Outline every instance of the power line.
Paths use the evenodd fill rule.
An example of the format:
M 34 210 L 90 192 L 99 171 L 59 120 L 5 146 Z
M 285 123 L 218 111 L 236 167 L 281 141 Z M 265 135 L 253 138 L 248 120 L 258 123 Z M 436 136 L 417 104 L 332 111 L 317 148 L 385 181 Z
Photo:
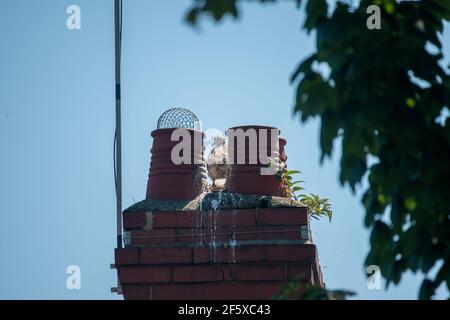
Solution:
M 115 85 L 116 109 L 115 107 L 116 115 L 116 122 L 115 126 L 113 150 L 114 150 L 114 174 L 116 197 L 116 211 L 117 233 L 117 247 L 122 249 L 122 172 L 121 145 L 122 147 L 121 138 L 121 54 L 122 32 L 122 0 L 114 0 L 115 24 Z

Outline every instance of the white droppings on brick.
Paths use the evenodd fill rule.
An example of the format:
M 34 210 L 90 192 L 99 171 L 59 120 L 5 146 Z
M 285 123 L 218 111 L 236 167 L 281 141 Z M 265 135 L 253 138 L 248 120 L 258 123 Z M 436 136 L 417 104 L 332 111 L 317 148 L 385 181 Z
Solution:
M 233 241 L 230 241 L 230 245 L 232 252 L 232 261 L 230 262 L 235 263 L 236 263 L 235 254 L 235 249 L 237 244 L 235 239 L 231 240 Z M 234 238 L 234 236 L 232 237 Z
M 146 224 L 143 229 L 146 230 L 152 230 L 153 228 L 153 215 L 152 211 L 147 211 L 146 214 Z
M 127 247 L 131 245 L 131 232 L 127 231 L 124 231 L 123 233 L 123 237 L 124 245 Z
M 210 251 L 210 257 L 212 257 L 213 263 L 216 263 L 216 251 L 217 247 L 215 239 L 214 241 L 213 241 L 209 243 Z
M 217 211 L 218 207 L 219 207 L 220 201 L 219 201 L 215 199 L 214 198 L 211 202 L 211 205 L 214 211 Z

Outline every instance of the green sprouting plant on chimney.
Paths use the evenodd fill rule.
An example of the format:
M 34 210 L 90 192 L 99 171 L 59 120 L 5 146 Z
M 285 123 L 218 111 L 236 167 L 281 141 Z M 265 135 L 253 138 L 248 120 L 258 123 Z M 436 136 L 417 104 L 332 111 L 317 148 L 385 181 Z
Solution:
M 332 213 L 331 206 L 329 202 L 329 199 L 325 198 L 322 199 L 317 195 L 310 193 L 309 195 L 305 193 L 305 189 L 300 185 L 305 182 L 301 180 L 294 180 L 294 176 L 302 173 L 297 170 L 288 170 L 283 166 L 277 171 L 277 178 L 282 179 L 282 183 L 284 196 L 300 202 L 307 206 L 308 210 L 309 217 L 319 220 L 322 216 L 326 216 L 331 223 Z

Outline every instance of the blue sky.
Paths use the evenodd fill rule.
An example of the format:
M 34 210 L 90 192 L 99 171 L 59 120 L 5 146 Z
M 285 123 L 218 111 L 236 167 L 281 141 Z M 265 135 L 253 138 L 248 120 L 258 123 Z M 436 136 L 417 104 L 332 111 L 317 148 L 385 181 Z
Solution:
M 0 299 L 120 299 L 109 290 L 115 283 L 115 270 L 109 270 L 115 244 L 115 204 L 112 153 L 114 125 L 114 45 L 112 0 L 2 0 L 0 14 L 0 33 L 2 42 L 0 65 L 0 210 L 1 216 L 0 231 L 3 238 L 0 244 Z M 187 106 L 202 120 L 204 129 L 215 128 L 222 130 L 241 124 L 264 124 L 279 127 L 287 142 L 288 167 L 302 170 L 307 190 L 330 198 L 334 212 L 333 222 L 313 222 L 313 236 L 317 246 L 326 284 L 330 288 L 347 288 L 356 291 L 360 299 L 414 299 L 417 295 L 419 279 L 412 275 L 405 276 L 400 286 L 385 290 L 367 290 L 363 262 L 368 249 L 368 232 L 363 227 L 363 208 L 359 201 L 360 189 L 355 196 L 338 182 L 339 144 L 331 160 L 319 165 L 318 120 L 302 126 L 292 115 L 294 88 L 288 83 L 289 75 L 299 61 L 313 51 L 314 39 L 300 30 L 304 15 L 290 2 L 264 6 L 245 4 L 243 18 L 237 23 L 227 21 L 219 26 L 204 22 L 200 31 L 188 27 L 182 20 L 189 1 L 166 1 L 124 0 L 123 61 L 123 154 L 124 208 L 144 198 L 150 154 L 151 135 L 160 114 L 170 107 Z M 81 266 L 81 290 L 66 290 L 66 267 L 73 264 Z M 81 30 L 67 30 L 66 25 L 66 9 L 71 3 L 81 7 Z M 446 31 L 444 41 L 448 62 L 450 37 Z M 441 290 L 439 297 L 445 298 L 445 291 Z

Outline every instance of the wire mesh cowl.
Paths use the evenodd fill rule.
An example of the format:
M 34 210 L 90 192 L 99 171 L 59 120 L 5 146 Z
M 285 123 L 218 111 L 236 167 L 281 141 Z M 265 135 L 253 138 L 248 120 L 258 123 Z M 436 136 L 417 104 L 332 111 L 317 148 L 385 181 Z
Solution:
M 201 130 L 200 122 L 197 116 L 191 111 L 185 108 L 173 108 L 166 111 L 159 117 L 157 125 L 157 129 L 176 128 L 183 128 L 190 129 Z
M 204 191 L 207 185 L 207 181 L 206 168 L 203 155 L 204 149 L 203 143 L 204 133 L 195 128 L 191 128 L 199 123 L 198 119 L 193 113 L 186 109 L 180 110 L 179 107 L 177 112 L 173 109 L 168 110 L 162 115 L 158 121 L 158 129 L 152 132 L 153 141 L 151 162 L 149 172 L 146 195 L 147 199 L 154 198 L 161 200 L 191 200 Z M 172 141 L 172 135 L 174 131 L 181 128 L 187 132 L 190 139 L 190 149 L 186 151 L 190 153 L 188 163 L 174 164 L 172 152 L 173 148 L 178 145 L 181 141 Z M 183 143 L 186 138 L 186 134 L 183 139 Z

